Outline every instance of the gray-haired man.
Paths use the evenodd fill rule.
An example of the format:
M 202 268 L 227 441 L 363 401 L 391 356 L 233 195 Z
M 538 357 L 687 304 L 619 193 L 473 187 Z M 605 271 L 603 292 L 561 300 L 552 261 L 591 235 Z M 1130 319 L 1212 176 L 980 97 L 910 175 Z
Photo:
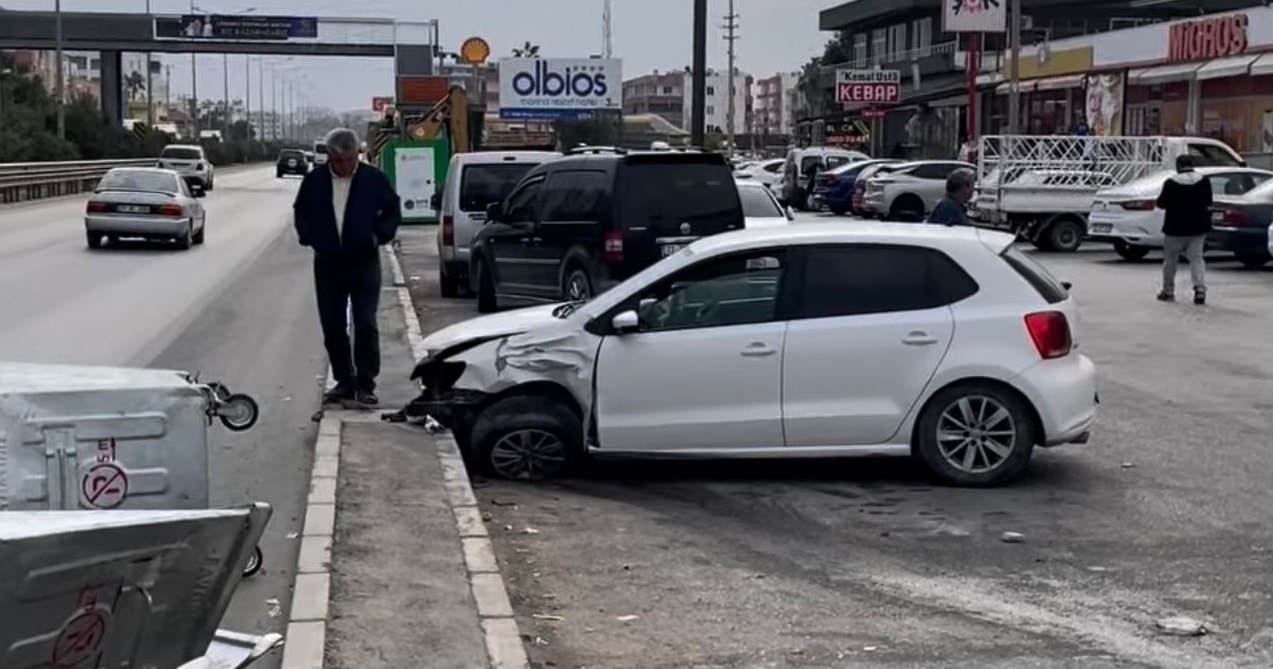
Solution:
M 360 140 L 354 131 L 340 127 L 327 135 L 329 158 L 325 169 L 311 171 L 302 182 L 294 204 L 295 226 L 300 243 L 313 249 L 315 285 L 321 327 L 336 386 L 324 396 L 324 403 L 356 404 L 362 407 L 374 407 L 379 401 L 374 392 L 380 368 L 380 358 L 377 313 L 381 281 L 379 246 L 392 242 L 401 221 L 400 199 L 385 174 L 371 165 L 360 163 Z M 354 335 L 352 352 L 347 313 L 352 313 Z

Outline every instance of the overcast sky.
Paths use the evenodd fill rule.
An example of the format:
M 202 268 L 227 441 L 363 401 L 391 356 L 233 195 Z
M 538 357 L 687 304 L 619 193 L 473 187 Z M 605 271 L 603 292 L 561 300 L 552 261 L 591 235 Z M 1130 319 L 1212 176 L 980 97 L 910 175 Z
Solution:
M 495 58 L 507 56 L 512 47 L 528 40 L 540 45 L 542 56 L 584 57 L 601 51 L 602 0 L 454 0 L 447 2 L 407 0 L 195 0 L 203 12 L 228 14 L 254 7 L 257 14 L 424 19 L 439 20 L 443 48 L 455 51 L 466 37 L 477 35 L 491 43 Z M 736 11 L 740 16 L 739 67 L 750 74 L 763 75 L 798 69 L 810 56 L 819 53 L 826 36 L 817 30 L 817 12 L 845 0 L 735 0 Z M 657 70 L 680 69 L 691 62 L 692 3 L 688 0 L 613 0 L 613 54 L 623 60 L 624 78 Z M 368 107 L 372 96 L 393 94 L 392 65 L 389 59 L 353 58 L 313 58 L 296 60 L 291 70 L 313 103 L 342 111 Z M 721 26 L 728 11 L 728 0 L 710 0 L 709 67 L 725 67 L 726 51 Z M 199 93 L 202 98 L 222 97 L 222 58 L 218 55 L 199 56 Z M 146 11 L 147 0 L 62 0 L 63 11 Z M 173 94 L 190 92 L 189 57 L 171 56 Z M 243 97 L 243 56 L 230 57 L 230 97 Z M 189 0 L 149 0 L 153 12 L 177 14 L 189 12 Z M 0 0 L 0 7 L 52 11 L 54 0 Z

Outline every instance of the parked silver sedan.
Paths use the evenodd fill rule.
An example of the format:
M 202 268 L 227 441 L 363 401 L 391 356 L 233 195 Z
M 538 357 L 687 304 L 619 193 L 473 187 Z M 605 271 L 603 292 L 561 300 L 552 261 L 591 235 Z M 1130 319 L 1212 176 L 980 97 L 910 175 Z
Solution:
M 86 206 L 85 221 L 87 244 L 90 249 L 100 248 L 104 237 L 113 244 L 122 238 L 175 241 L 182 250 L 203 242 L 205 237 L 206 211 L 198 199 L 204 196 L 202 189 L 193 188 L 173 170 L 154 168 L 116 168 L 109 171 L 101 180 Z

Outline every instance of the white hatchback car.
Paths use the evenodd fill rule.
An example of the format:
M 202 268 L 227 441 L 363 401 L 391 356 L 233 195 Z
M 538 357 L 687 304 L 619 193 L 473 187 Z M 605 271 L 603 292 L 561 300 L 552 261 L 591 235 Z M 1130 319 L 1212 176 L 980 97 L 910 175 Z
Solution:
M 796 219 L 789 209 L 780 204 L 773 192 L 763 184 L 753 181 L 736 181 L 744 216 L 744 228 L 770 227 L 786 225 Z
M 873 224 L 812 223 L 732 232 L 704 238 L 585 303 L 550 305 L 481 317 L 440 330 L 424 340 L 424 357 L 412 373 L 424 390 L 405 410 L 407 418 L 430 417 L 450 429 L 471 463 L 486 472 L 510 479 L 535 480 L 553 475 L 588 456 L 758 458 L 917 455 L 940 480 L 955 485 L 990 486 L 1008 483 L 1023 473 L 1035 447 L 1086 442 L 1096 417 L 1096 372 L 1091 360 L 1079 352 L 1074 331 L 1078 313 L 1067 286 L 1014 247 L 1008 234 L 962 227 Z
M 1088 219 L 1088 238 L 1113 242 L 1115 251 L 1124 259 L 1133 261 L 1143 259 L 1150 251 L 1162 248 L 1163 210 L 1156 207 L 1156 200 L 1165 181 L 1176 172 L 1169 170 L 1158 172 L 1116 187 L 1101 190 L 1095 196 Z M 1242 195 L 1273 177 L 1273 171 L 1251 168 L 1226 166 L 1222 167 L 1200 167 L 1195 170 L 1208 180 L 1216 197 Z

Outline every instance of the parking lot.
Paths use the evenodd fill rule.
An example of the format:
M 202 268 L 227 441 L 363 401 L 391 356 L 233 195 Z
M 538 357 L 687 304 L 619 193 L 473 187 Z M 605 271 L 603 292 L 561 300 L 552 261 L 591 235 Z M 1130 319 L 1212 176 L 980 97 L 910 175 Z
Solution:
M 1226 257 L 1211 262 L 1209 306 L 1157 303 L 1160 256 L 1133 265 L 1120 261 L 1108 247 L 1089 245 L 1077 253 L 1037 255 L 1059 278 L 1071 282 L 1082 312 L 1076 342 L 1099 365 L 1102 411 L 1091 443 L 1037 451 L 1029 474 L 1013 487 L 983 491 L 934 487 L 918 466 L 899 460 L 601 463 L 576 478 L 536 486 L 485 480 L 475 484 L 534 666 L 571 668 L 752 667 L 1185 667 L 1273 667 L 1273 590 L 1269 589 L 1273 531 L 1265 510 L 1273 505 L 1273 456 L 1265 446 L 1273 416 L 1267 391 L 1273 370 L 1266 343 L 1273 321 L 1273 272 L 1248 271 Z M 425 333 L 477 314 L 471 301 L 439 298 L 432 229 L 412 228 L 402 232 L 402 262 Z M 1173 636 L 1156 629 L 1155 622 L 1177 615 L 1206 623 L 1204 636 Z M 1003 532 L 1021 533 L 1023 542 L 1005 542 Z

